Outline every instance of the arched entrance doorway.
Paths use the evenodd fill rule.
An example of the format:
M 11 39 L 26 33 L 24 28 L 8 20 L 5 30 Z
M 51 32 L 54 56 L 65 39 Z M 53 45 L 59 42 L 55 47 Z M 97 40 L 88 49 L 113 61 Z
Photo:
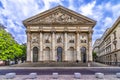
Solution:
M 33 49 L 33 62 L 38 62 L 38 49 L 39 48 L 35 47 Z
M 86 63 L 86 49 L 87 48 L 83 47 L 81 49 L 81 54 L 82 62 L 85 63 Z
M 63 48 L 59 47 L 57 49 L 57 61 L 60 62 L 62 61 L 62 49 Z

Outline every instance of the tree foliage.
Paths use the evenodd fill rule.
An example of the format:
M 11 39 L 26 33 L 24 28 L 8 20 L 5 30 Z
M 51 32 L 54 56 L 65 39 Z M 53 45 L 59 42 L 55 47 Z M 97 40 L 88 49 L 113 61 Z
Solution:
M 25 45 L 21 45 L 16 42 L 10 33 L 6 32 L 4 29 L 0 29 L 0 60 L 5 60 L 3 61 L 8 60 L 13 60 L 17 58 L 17 59 L 21 58 L 24 54 L 25 56 L 26 51 L 25 48 L 26 50 Z
M 96 52 L 93 52 L 93 58 L 94 62 L 95 60 L 97 57 L 97 56 Z

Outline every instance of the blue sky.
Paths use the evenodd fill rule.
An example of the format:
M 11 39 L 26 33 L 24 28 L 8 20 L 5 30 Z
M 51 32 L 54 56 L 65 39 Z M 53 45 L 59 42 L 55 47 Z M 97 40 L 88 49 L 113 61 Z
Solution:
M 0 23 L 6 26 L 6 30 L 12 34 L 15 39 L 18 43 L 25 43 L 27 39 L 26 36 L 25 30 L 26 30 L 22 23 L 23 20 L 44 11 L 54 7 L 58 5 L 61 5 L 72 10 L 88 17 L 97 21 L 97 23 L 95 27 L 94 28 L 93 38 L 93 42 L 98 38 L 100 38 L 106 29 L 112 26 L 115 21 L 120 15 L 120 0 L 0 0 Z

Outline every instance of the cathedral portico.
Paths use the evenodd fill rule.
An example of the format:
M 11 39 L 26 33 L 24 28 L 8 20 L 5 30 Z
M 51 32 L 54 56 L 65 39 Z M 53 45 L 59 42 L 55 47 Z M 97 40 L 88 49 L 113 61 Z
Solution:
M 92 29 L 94 26 L 96 22 L 93 20 L 82 15 L 72 11 L 68 9 L 61 6 L 58 6 L 54 8 L 44 12 L 32 17 L 27 19 L 23 22 L 26 27 L 27 41 L 27 61 L 33 62 L 44 61 L 54 61 L 58 62 L 67 61 L 74 61 L 79 60 L 77 61 L 85 62 L 92 61 Z

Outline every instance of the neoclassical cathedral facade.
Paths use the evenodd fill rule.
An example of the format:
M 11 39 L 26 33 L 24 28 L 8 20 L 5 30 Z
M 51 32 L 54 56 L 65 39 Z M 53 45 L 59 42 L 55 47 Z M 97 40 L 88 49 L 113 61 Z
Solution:
M 73 62 L 77 60 L 77 61 L 84 62 L 92 61 L 92 39 L 93 27 L 94 27 L 96 23 L 97 22 L 93 20 L 75 12 L 66 8 L 62 6 L 58 6 L 51 9 L 34 16 L 27 19 L 23 21 L 23 25 L 24 24 L 26 28 L 27 40 L 27 62 L 48 62 L 52 61 L 59 62 L 68 61 Z

